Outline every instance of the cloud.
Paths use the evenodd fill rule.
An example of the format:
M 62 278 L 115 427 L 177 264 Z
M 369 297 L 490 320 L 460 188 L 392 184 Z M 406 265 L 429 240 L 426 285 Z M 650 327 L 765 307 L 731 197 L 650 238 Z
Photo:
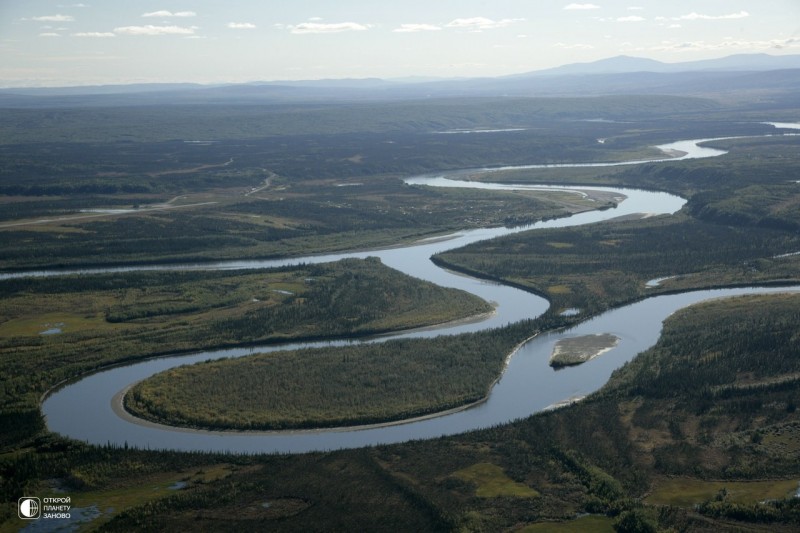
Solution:
M 645 9 L 644 7 L 638 6 L 631 6 L 627 8 L 627 10 L 632 11 L 640 11 Z
M 116 37 L 116 34 L 111 32 L 80 32 L 78 33 L 74 33 L 71 35 L 75 37 L 88 38 L 107 38 Z
M 590 50 L 595 48 L 593 45 L 580 43 L 569 44 L 558 42 L 553 45 L 553 47 L 568 50 Z
M 172 35 L 193 35 L 197 27 L 163 26 L 145 25 L 147 26 L 132 26 L 114 28 L 113 33 L 118 34 L 136 36 L 149 36 Z
M 750 15 L 748 12 L 743 10 L 737 13 L 733 13 L 725 15 L 713 16 L 701 14 L 694 12 L 678 17 L 677 17 L 672 20 L 713 20 L 736 19 L 740 19 L 749 17 Z
M 161 18 L 166 17 L 194 17 L 198 15 L 194 12 L 190 11 L 172 12 L 167 10 L 159 10 L 159 11 L 144 13 L 141 17 L 157 17 Z
M 646 19 L 640 16 L 627 16 L 625 17 L 620 17 L 616 19 L 617 22 L 621 22 L 625 23 L 630 22 L 641 22 L 645 20 Z
M 41 33 L 40 32 L 39 37 L 49 37 L 47 38 L 54 37 L 61 37 L 61 35 L 57 33 L 51 32 L 44 32 L 46 33 Z
M 459 18 L 452 21 L 446 25 L 446 27 L 474 31 L 481 31 L 489 29 L 493 29 L 507 27 L 515 23 L 526 20 L 522 18 L 494 20 L 483 17 L 474 17 L 472 18 Z
M 727 38 L 720 41 L 712 42 L 702 41 L 688 41 L 680 42 L 664 41 L 659 46 L 648 48 L 652 51 L 669 52 L 695 52 L 699 51 L 703 52 L 710 51 L 735 52 L 741 50 L 763 50 L 788 49 L 800 48 L 800 39 L 794 38 L 762 40 L 758 41 L 738 40 L 731 38 Z
M 429 24 L 401 24 L 400 27 L 391 31 L 398 33 L 413 33 L 427 31 L 438 31 L 442 29 L 441 27 Z
M 582 4 L 572 3 L 562 8 L 565 10 L 589 10 L 600 9 L 600 6 L 594 4 L 588 3 Z
M 257 26 L 254 24 L 246 22 L 242 23 L 231 22 L 226 25 L 230 29 L 256 29 Z
M 295 26 L 289 26 L 292 34 L 317 34 L 338 33 L 352 31 L 363 31 L 368 30 L 370 26 L 352 22 L 334 23 L 326 23 L 309 22 L 299 24 Z
M 32 17 L 32 20 L 42 22 L 71 22 L 75 20 L 73 16 L 67 15 L 58 14 L 56 15 L 50 15 L 46 16 Z

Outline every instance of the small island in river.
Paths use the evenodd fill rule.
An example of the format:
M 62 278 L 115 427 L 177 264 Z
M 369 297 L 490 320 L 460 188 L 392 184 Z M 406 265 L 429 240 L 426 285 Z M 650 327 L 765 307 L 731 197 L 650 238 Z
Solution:
M 557 368 L 581 364 L 590 360 L 612 349 L 618 345 L 620 338 L 611 334 L 605 333 L 601 334 L 586 335 L 572 338 L 563 339 L 557 342 L 554 347 L 549 362 L 550 366 Z

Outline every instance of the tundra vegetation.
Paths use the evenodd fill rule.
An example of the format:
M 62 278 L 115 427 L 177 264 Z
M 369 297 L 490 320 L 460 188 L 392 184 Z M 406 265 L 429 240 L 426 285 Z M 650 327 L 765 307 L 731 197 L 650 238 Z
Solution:
M 2 384 L 0 399 L 5 409 L 36 409 L 36 401 L 46 391 L 60 382 L 108 365 L 174 352 L 259 343 L 266 344 L 294 340 L 364 336 L 436 324 L 492 311 L 490 305 L 475 296 L 453 289 L 447 289 L 400 273 L 383 265 L 376 257 L 270 270 L 205 272 L 193 271 L 118 273 L 98 275 L 8 280 L 1 283 L 0 314 L 5 318 L 0 325 Z
M 102 514 L 97 523 L 112 531 L 197 527 L 197 520 L 211 530 L 235 525 L 245 529 L 271 525 L 292 529 L 378 526 L 388 520 L 401 529 L 501 529 L 520 524 L 548 523 L 551 527 L 594 527 L 639 523 L 650 529 L 690 530 L 748 528 L 752 530 L 790 531 L 800 525 L 800 500 L 794 497 L 800 472 L 796 459 L 800 438 L 796 391 L 800 369 L 795 336 L 800 324 L 798 294 L 743 297 L 700 304 L 669 317 L 658 344 L 618 371 L 606 387 L 580 403 L 498 427 L 440 439 L 357 450 L 289 456 L 245 456 L 162 452 L 85 445 L 45 434 L 24 438 L 25 447 L 2 457 L 4 497 L 27 488 L 44 495 L 66 486 L 75 499 L 105 508 L 115 501 L 118 510 Z M 172 492 L 163 489 L 179 480 L 186 488 Z M 593 516 L 573 523 L 576 515 L 591 512 Z
M 435 256 L 440 264 L 484 277 L 505 280 L 546 295 L 552 301 L 554 311 L 577 307 L 589 315 L 646 296 L 670 291 L 798 279 L 797 256 L 790 255 L 800 250 L 797 230 L 800 193 L 794 178 L 800 174 L 800 163 L 796 156 L 797 137 L 728 141 L 723 146 L 732 148 L 732 153 L 716 160 L 680 161 L 666 165 L 644 165 L 614 174 L 613 179 L 621 184 L 663 189 L 687 197 L 687 204 L 677 215 L 607 222 L 588 226 L 521 233 L 471 245 Z M 670 277 L 656 286 L 648 286 L 648 280 Z M 525 174 L 518 171 L 513 174 L 514 181 L 520 181 Z
M 86 527 L 108 530 L 382 530 L 497 530 L 513 528 L 580 530 L 795 530 L 800 526 L 799 471 L 800 421 L 797 417 L 799 296 L 759 296 L 702 304 L 668 318 L 658 344 L 618 371 L 606 387 L 580 403 L 498 427 L 435 440 L 328 453 L 272 456 L 160 452 L 118 445 L 92 446 L 48 433 L 37 406 L 40 394 L 56 383 L 110 363 L 207 346 L 372 333 L 450 319 L 437 303 L 444 295 L 393 274 L 373 260 L 266 272 L 152 272 L 0 281 L 2 364 L 0 375 L 0 529 L 19 529 L 13 502 L 23 495 L 70 495 L 76 504 L 101 510 Z M 0 130 L 0 266 L 4 271 L 65 266 L 283 256 L 393 244 L 468 226 L 516 224 L 590 207 L 565 196 L 433 190 L 401 184 L 401 176 L 469 167 L 638 159 L 654 155 L 652 146 L 677 139 L 771 133 L 774 129 L 758 122 L 797 120 L 796 96 L 729 105 L 707 99 L 624 96 L 611 98 L 465 100 L 342 106 L 40 108 L 5 110 Z M 716 141 L 731 153 L 716 159 L 616 167 L 493 172 L 489 180 L 620 185 L 665 190 L 688 199 L 678 215 L 522 234 L 442 254 L 437 260 L 459 269 L 516 284 L 546 295 L 554 305 L 543 318 L 472 336 L 392 345 L 400 354 L 434 353 L 438 368 L 410 356 L 402 362 L 409 375 L 428 367 L 452 373 L 446 362 L 464 351 L 491 382 L 510 346 L 536 331 L 567 325 L 591 314 L 657 293 L 701 287 L 798 281 L 799 222 L 797 137 Z M 360 314 L 362 291 L 345 294 L 347 286 L 403 287 L 402 311 L 385 304 L 383 316 Z M 280 314 L 314 294 L 330 306 L 297 322 Z M 380 352 L 328 352 L 316 354 L 340 369 Z M 440 134 L 449 129 L 506 128 L 523 131 L 475 135 Z M 487 310 L 482 303 L 449 292 L 466 315 Z M 462 387 L 460 401 L 468 401 L 487 390 L 485 381 Z M 359 376 L 364 383 L 380 383 L 378 373 Z M 283 417 L 307 422 L 309 410 Z M 567 308 L 582 309 L 579 316 L 559 316 Z M 649 279 L 676 276 L 648 289 Z M 84 212 L 125 207 L 126 213 Z M 240 364 L 264 364 L 265 357 Z
M 455 336 L 444 336 L 433 339 L 395 340 L 382 343 L 264 354 L 176 368 L 159 374 L 136 385 L 126 396 L 125 408 L 141 417 L 173 425 L 219 429 L 254 430 L 342 426 L 395 421 L 467 405 L 484 399 L 503 369 L 505 360 L 517 345 L 536 332 L 533 324 L 521 321 L 517 326 Z

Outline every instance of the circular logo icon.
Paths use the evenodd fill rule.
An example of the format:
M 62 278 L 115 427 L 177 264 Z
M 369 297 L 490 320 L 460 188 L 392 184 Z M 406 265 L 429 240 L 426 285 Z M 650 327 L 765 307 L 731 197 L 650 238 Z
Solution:
M 31 497 L 24 497 L 19 499 L 18 504 L 18 514 L 21 519 L 38 519 L 41 511 L 41 506 L 39 498 Z

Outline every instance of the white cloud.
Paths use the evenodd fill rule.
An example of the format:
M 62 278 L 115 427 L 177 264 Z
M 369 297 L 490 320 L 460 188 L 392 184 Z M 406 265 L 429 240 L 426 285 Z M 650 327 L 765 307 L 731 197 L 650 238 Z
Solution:
M 733 13 L 725 15 L 713 16 L 709 15 L 699 14 L 695 12 L 672 19 L 674 20 L 713 20 L 736 19 L 740 19 L 749 17 L 750 15 L 748 12 L 743 10 L 737 13 Z
M 621 22 L 625 23 L 630 22 L 641 22 L 645 20 L 646 19 L 640 16 L 627 16 L 625 17 L 620 17 L 616 19 L 617 22 Z
M 522 18 L 494 20 L 483 17 L 474 17 L 472 18 L 462 18 L 456 19 L 447 24 L 446 27 L 473 31 L 480 31 L 488 29 L 493 29 L 507 27 L 515 23 L 526 20 Z
M 250 23 L 246 23 L 248 22 L 242 23 L 231 22 L 226 25 L 230 29 L 255 29 L 257 25 Z
M 78 33 L 74 33 L 71 35 L 75 37 L 90 38 L 105 38 L 116 37 L 116 34 L 109 32 L 80 32 Z
M 589 10 L 600 9 L 600 6 L 594 4 L 588 3 L 582 4 L 572 3 L 562 8 L 565 10 Z
M 429 24 L 401 24 L 400 27 L 391 31 L 398 33 L 414 33 L 426 31 L 438 31 L 442 29 L 441 27 Z
M 321 17 L 310 17 L 308 20 L 312 22 L 319 22 L 323 20 L 325 20 Z
M 194 17 L 198 14 L 192 11 L 173 12 L 166 10 L 159 10 L 159 11 L 144 13 L 141 17 L 161 17 L 159 18 L 168 17 Z
M 52 15 L 44 16 L 34 17 L 31 19 L 35 21 L 46 22 L 71 22 L 75 20 L 73 16 L 67 15 L 56 14 L 58 15 Z
M 57 33 L 51 32 L 44 32 L 46 33 L 41 33 L 40 32 L 39 37 L 49 37 L 47 38 L 54 37 L 61 37 L 61 35 Z
M 645 9 L 644 7 L 638 6 L 631 6 L 627 8 L 630 11 L 640 11 Z
M 580 43 L 566 44 L 567 43 L 558 42 L 553 45 L 553 47 L 568 50 L 590 50 L 595 48 L 593 45 Z
M 352 22 L 334 23 L 327 23 L 327 24 L 312 22 L 308 22 L 299 24 L 295 26 L 289 26 L 292 34 L 319 34 L 336 33 L 352 31 L 364 31 L 369 29 L 370 25 L 364 25 Z
M 793 38 L 783 39 L 774 39 L 758 41 L 752 41 L 738 40 L 731 38 L 727 38 L 717 42 L 697 41 L 686 41 L 678 43 L 669 41 L 662 42 L 660 45 L 649 49 L 654 51 L 683 52 L 712 51 L 733 52 L 741 50 L 762 50 L 791 49 L 800 48 L 800 39 Z
M 181 35 L 193 35 L 197 27 L 163 26 L 145 25 L 147 26 L 133 26 L 119 27 L 112 30 L 116 34 L 139 36 Z

